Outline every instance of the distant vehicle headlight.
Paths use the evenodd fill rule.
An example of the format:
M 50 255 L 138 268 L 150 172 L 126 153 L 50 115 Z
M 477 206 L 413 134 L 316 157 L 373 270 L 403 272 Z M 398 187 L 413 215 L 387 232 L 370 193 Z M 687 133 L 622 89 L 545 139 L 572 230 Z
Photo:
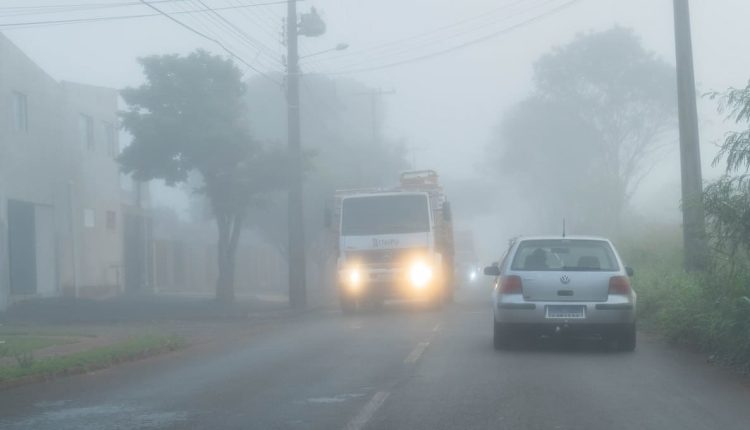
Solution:
M 429 283 L 432 278 L 433 274 L 432 268 L 423 262 L 415 262 L 410 266 L 409 273 L 409 278 L 413 286 L 419 288 L 423 288 Z
M 471 281 L 475 281 L 477 277 L 477 272 L 475 270 L 471 270 L 469 274 L 469 280 Z

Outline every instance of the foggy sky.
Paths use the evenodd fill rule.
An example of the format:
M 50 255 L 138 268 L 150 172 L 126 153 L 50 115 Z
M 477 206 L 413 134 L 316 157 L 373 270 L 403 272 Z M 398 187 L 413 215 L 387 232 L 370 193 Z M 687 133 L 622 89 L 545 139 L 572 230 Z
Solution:
M 404 138 L 413 150 L 419 168 L 435 168 L 448 178 L 472 177 L 482 161 L 489 138 L 504 111 L 529 94 L 533 61 L 552 47 L 569 42 L 577 33 L 608 29 L 615 25 L 634 28 L 646 47 L 674 64 L 672 0 L 581 0 L 567 8 L 524 27 L 476 45 L 438 57 L 383 70 L 343 75 L 361 80 L 374 87 L 397 90 L 395 95 L 384 97 L 388 112 L 386 120 L 387 134 Z M 362 67 L 377 66 L 393 60 L 418 56 L 483 35 L 482 31 L 461 34 L 460 27 L 440 43 L 422 51 L 413 49 L 395 58 L 377 59 L 355 54 L 360 50 L 430 31 L 507 5 L 509 19 L 488 27 L 488 31 L 502 28 L 560 5 L 566 1 L 430 0 L 307 0 L 299 3 L 300 12 L 316 5 L 329 25 L 327 34 L 315 39 L 301 38 L 302 55 L 327 49 L 342 41 L 351 45 L 344 58 L 338 52 L 302 59 L 303 71 L 336 73 Z M 117 88 L 141 84 L 143 77 L 135 58 L 145 55 L 188 52 L 200 47 L 223 54 L 220 48 L 161 17 L 134 20 L 1 31 L 55 78 Z M 750 29 L 746 24 L 750 11 L 750 2 L 743 0 L 692 0 L 691 6 L 696 77 L 699 93 L 744 85 L 750 76 L 750 57 L 747 52 Z M 235 21 L 244 25 L 245 31 L 271 48 L 272 52 L 258 56 L 255 51 L 226 36 L 230 47 L 263 70 L 280 70 L 278 59 L 284 51 L 279 42 L 280 19 L 285 13 L 285 4 L 246 9 Z M 676 148 L 645 182 L 634 203 L 640 210 L 669 219 L 678 219 L 679 163 Z M 715 177 L 720 169 L 710 167 L 716 143 L 729 128 L 715 112 L 715 102 L 703 99 L 699 101 L 704 177 Z M 3 11 L 0 23 L 91 16 L 90 12 L 62 15 L 8 16 Z M 62 4 L 64 0 L 12 0 L 2 2 L 2 6 Z M 145 5 L 100 12 L 106 14 L 149 13 Z M 213 7 L 232 3 L 225 0 L 204 0 Z M 199 26 L 184 14 L 180 18 Z

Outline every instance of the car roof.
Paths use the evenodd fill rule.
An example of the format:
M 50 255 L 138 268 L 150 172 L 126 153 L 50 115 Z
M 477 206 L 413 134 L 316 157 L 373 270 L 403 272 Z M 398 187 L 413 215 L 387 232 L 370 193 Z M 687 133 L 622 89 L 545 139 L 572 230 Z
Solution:
M 608 238 L 597 236 L 575 235 L 568 235 L 564 236 L 560 235 L 532 235 L 530 236 L 520 236 L 515 239 L 515 242 L 519 242 L 529 240 L 595 240 L 611 242 Z
M 353 194 L 349 195 L 345 195 L 341 197 L 342 200 L 351 199 L 373 197 L 377 197 L 411 195 L 418 195 L 423 196 L 428 194 L 424 191 L 385 191 L 383 192 L 369 192 Z

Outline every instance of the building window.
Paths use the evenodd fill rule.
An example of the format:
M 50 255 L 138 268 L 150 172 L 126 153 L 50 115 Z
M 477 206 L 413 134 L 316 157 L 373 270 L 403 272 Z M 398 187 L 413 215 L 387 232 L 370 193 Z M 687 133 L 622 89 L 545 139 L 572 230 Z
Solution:
M 115 211 L 108 210 L 106 213 L 106 228 L 113 231 L 116 230 L 116 222 L 117 218 L 116 213 Z
M 79 132 L 82 144 L 85 148 L 93 152 L 95 148 L 94 142 L 94 138 L 93 121 L 90 115 L 81 114 L 79 117 Z
M 12 95 L 12 103 L 13 125 L 14 131 L 19 131 L 26 132 L 28 129 L 28 117 L 27 96 L 22 93 L 14 91 Z
M 87 228 L 95 228 L 95 213 L 93 209 L 90 209 L 86 208 L 83 212 L 84 218 L 84 226 Z
M 119 155 L 119 150 L 116 137 L 115 128 L 113 124 L 105 121 L 102 124 L 105 141 L 108 155 L 114 157 Z

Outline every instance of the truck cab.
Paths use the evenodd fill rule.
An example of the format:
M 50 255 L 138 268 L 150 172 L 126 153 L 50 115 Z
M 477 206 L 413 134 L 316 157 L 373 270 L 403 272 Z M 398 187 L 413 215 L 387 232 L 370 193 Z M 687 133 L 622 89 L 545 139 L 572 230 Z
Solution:
M 337 193 L 337 214 L 338 250 L 337 269 L 338 291 L 343 311 L 351 311 L 367 303 L 379 305 L 388 299 L 418 299 L 440 304 L 452 295 L 452 247 L 447 244 L 445 232 L 450 225 L 448 205 L 443 196 L 423 187 L 405 186 L 403 174 L 401 187 L 388 190 L 344 190 Z

